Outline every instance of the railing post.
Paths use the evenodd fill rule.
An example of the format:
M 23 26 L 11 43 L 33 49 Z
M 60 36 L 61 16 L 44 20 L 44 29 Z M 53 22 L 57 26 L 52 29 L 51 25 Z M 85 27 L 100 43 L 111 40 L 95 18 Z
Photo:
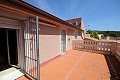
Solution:
M 114 42 L 111 42 L 110 48 L 112 49 L 110 49 L 112 54 L 115 55 L 116 53 L 116 47 L 117 49 L 116 44 L 118 43 Z
M 38 80 L 40 80 L 40 57 L 39 54 L 40 56 L 39 51 L 39 28 L 38 24 L 39 26 L 38 21 L 38 16 L 36 16 L 36 46 L 37 58 L 38 62 L 37 60 L 37 74 Z

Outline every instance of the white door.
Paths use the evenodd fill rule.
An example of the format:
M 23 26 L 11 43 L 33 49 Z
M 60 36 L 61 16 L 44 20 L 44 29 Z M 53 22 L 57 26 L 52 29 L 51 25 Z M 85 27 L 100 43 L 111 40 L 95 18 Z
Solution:
M 61 53 L 67 52 L 66 51 L 66 30 L 65 29 L 61 29 Z

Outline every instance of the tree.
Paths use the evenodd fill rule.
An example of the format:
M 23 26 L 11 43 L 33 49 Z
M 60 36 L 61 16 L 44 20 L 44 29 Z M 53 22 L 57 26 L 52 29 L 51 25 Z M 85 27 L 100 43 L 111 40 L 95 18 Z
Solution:
M 108 37 L 109 35 L 109 31 L 106 31 L 104 34 L 105 37 Z
M 94 38 L 99 39 L 99 37 L 97 32 L 94 32 Z
M 91 31 L 90 29 L 89 34 L 90 32 L 90 37 L 92 38 L 99 39 L 98 33 L 94 31 Z
M 89 30 L 88 29 L 87 34 L 89 34 L 93 31 Z
M 90 37 L 94 38 L 94 32 L 92 30 L 90 33 Z

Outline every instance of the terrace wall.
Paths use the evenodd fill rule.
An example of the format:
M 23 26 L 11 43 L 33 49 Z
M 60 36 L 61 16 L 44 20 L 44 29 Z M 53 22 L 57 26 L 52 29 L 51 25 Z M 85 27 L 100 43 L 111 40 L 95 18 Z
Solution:
M 118 60 L 120 61 L 120 43 L 117 43 L 116 51 L 116 55 L 115 55 Z
M 120 43 L 114 42 L 101 41 L 87 40 L 74 40 L 72 43 L 73 46 L 72 47 L 73 49 L 78 50 L 82 50 L 91 52 L 95 52 L 103 54 L 116 56 L 116 57 L 120 62 Z

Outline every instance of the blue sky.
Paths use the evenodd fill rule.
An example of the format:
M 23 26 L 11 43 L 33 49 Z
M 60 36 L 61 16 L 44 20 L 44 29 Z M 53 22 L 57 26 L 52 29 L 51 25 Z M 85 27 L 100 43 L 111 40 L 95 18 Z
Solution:
M 25 1 L 49 13 L 50 13 L 55 16 L 59 17 L 61 19 L 65 20 L 69 19 L 74 18 L 82 17 L 86 26 L 87 29 L 96 30 L 113 30 L 111 31 L 115 30 L 120 31 L 120 0 L 27 0 Z M 86 25 L 91 25 L 89 26 Z

